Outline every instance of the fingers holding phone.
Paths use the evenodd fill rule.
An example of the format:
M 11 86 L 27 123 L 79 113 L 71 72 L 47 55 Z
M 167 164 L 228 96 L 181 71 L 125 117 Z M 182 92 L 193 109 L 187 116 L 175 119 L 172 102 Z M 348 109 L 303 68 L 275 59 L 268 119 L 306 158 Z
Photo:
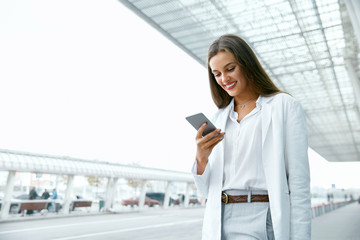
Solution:
M 221 132 L 221 130 L 216 128 L 208 119 L 203 113 L 199 113 L 194 115 L 186 117 L 186 120 L 197 130 L 196 139 L 197 148 L 196 155 L 197 165 L 198 163 L 197 170 L 198 174 L 202 174 L 204 171 L 207 164 L 209 155 L 211 154 L 212 150 L 217 144 L 223 140 L 225 132 Z
M 204 136 L 203 137 L 203 132 L 205 129 L 208 123 L 204 123 L 199 129 L 196 136 L 197 152 L 196 156 L 197 160 L 198 161 L 202 163 L 207 163 L 209 155 L 211 154 L 212 150 L 219 142 L 223 140 L 225 133 L 220 131 L 222 130 L 218 129 L 217 129 Z

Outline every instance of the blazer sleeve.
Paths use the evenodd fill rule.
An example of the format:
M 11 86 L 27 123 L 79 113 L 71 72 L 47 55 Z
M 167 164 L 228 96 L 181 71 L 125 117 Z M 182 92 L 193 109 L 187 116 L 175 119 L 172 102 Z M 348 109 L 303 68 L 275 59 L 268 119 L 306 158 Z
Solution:
M 194 179 L 195 184 L 199 195 L 206 199 L 208 198 L 209 187 L 209 183 L 211 174 L 211 160 L 210 162 L 211 155 L 204 171 L 202 175 L 198 175 L 197 172 L 197 165 L 196 158 L 193 165 L 192 172 Z M 211 118 L 211 122 L 215 124 L 215 126 L 218 125 L 217 120 L 219 116 L 223 113 L 223 109 L 219 109 Z
M 290 239 L 306 240 L 311 238 L 311 205 L 310 182 L 310 173 L 308 159 L 308 143 L 306 123 L 305 115 L 300 103 L 295 100 L 288 105 L 285 134 L 285 161 L 288 180 L 290 203 L 291 204 L 290 209 Z
M 199 195 L 200 195 L 205 199 L 207 199 L 209 186 L 210 171 L 209 169 L 210 167 L 208 162 L 204 171 L 203 174 L 199 175 L 197 173 L 197 164 L 196 159 L 192 169 L 192 172 L 194 179 L 195 184 Z

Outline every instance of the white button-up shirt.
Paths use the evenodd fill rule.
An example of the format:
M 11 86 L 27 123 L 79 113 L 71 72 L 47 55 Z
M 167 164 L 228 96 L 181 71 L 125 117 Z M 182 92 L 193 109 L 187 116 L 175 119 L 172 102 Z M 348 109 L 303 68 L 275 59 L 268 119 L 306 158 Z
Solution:
M 234 111 L 234 100 L 231 101 L 231 110 L 226 123 L 224 145 L 224 153 L 223 190 L 237 189 L 238 190 L 267 190 L 262 159 L 262 148 L 261 113 L 260 115 L 262 97 L 260 96 L 256 102 L 256 107 L 240 121 L 240 123 L 237 122 L 238 117 L 238 113 Z

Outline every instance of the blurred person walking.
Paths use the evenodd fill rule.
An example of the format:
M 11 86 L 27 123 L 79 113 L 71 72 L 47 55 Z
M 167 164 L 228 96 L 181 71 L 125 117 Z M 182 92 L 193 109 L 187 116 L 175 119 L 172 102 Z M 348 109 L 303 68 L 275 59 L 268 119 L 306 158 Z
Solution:
M 55 200 L 58 198 L 56 188 L 54 188 L 51 195 L 50 199 L 54 201 L 51 202 L 51 207 L 52 205 L 51 210 L 52 212 L 56 212 L 56 204 Z
M 283 240 L 295 239 L 310 240 L 311 227 L 310 179 L 308 159 L 308 145 L 305 115 L 301 106 L 298 101 L 288 94 L 278 89 L 264 70 L 253 51 L 243 39 L 235 35 L 223 35 L 211 44 L 208 53 L 208 72 L 212 97 L 214 102 L 219 109 L 211 120 L 218 129 L 204 136 L 203 132 L 206 127 L 206 122 L 199 129 L 196 136 L 196 159 L 192 170 L 197 188 L 200 194 L 207 199 L 203 225 L 202 240 L 270 239 Z

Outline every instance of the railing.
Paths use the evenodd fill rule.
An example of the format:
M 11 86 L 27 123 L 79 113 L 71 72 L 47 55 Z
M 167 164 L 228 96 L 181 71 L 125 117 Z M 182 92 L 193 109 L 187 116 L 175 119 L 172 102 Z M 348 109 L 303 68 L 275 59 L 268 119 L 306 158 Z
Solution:
M 342 207 L 354 202 L 356 200 L 348 200 L 350 201 L 335 202 L 331 202 L 327 204 L 322 204 L 311 208 L 312 212 L 312 218 L 314 218 L 325 214 Z

